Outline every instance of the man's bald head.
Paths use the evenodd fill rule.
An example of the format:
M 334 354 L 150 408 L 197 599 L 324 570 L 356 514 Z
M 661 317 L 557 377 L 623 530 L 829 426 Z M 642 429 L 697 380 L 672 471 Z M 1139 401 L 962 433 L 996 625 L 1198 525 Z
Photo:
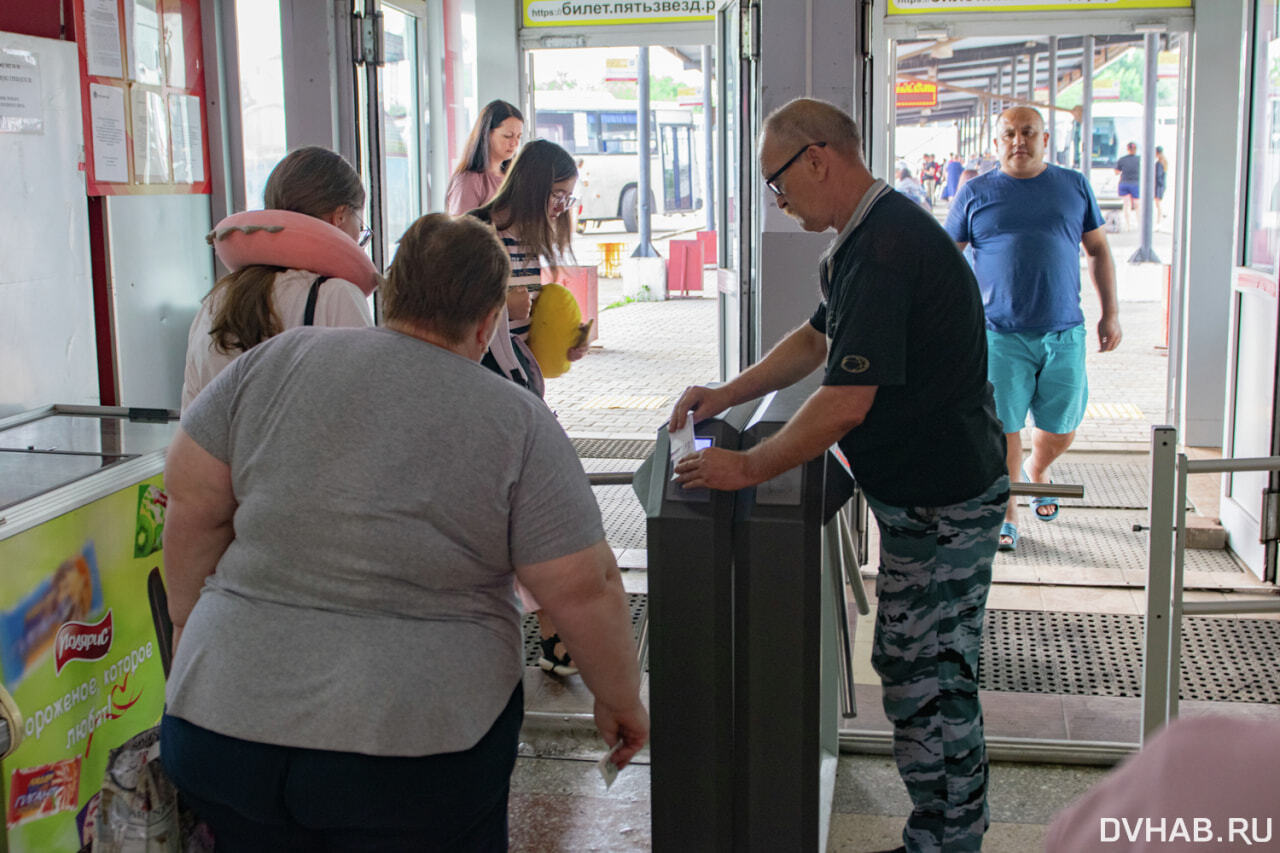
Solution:
M 1030 122 L 1034 123 L 1036 129 L 1040 132 L 1045 132 L 1046 126 L 1042 114 L 1034 108 L 1027 106 L 1016 106 L 1004 110 L 998 118 L 998 124 L 1006 123 L 1017 126 Z
M 807 143 L 823 141 L 830 148 L 850 160 L 861 162 L 862 138 L 856 122 L 847 114 L 828 102 L 807 98 L 796 98 L 771 113 L 764 120 L 761 135 L 786 149 L 796 148 Z
M 1002 172 L 1016 178 L 1034 177 L 1044 171 L 1046 165 L 1044 160 L 1048 136 L 1043 117 L 1038 110 L 1027 106 L 1015 106 L 1001 113 L 997 122 L 995 142 Z
M 758 153 L 761 175 L 774 193 L 778 208 L 799 222 L 808 231 L 819 232 L 832 228 L 839 231 L 851 216 L 858 200 L 874 180 L 862 159 L 862 138 L 856 123 L 849 115 L 830 103 L 814 99 L 803 98 L 793 100 L 770 114 L 764 121 L 760 136 Z

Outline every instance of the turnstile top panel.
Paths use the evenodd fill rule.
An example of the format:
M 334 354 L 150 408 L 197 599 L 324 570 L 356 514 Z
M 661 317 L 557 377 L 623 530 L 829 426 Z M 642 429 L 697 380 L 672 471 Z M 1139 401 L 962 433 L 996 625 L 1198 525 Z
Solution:
M 29 452 L 0 449 L 0 509 L 4 509 L 81 479 L 132 457 L 114 454 L 80 454 Z
M 177 430 L 177 421 L 162 422 L 131 421 L 125 416 L 101 414 L 89 415 L 53 413 L 0 431 L 0 450 L 31 450 L 112 455 L 141 455 L 166 448 Z

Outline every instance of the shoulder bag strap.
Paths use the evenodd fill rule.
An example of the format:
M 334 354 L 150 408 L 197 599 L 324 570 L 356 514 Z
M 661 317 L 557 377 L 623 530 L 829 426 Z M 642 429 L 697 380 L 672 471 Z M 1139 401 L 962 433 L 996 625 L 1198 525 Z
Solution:
M 304 312 L 304 316 L 302 325 L 306 326 L 310 326 L 314 325 L 315 312 L 320 285 L 330 277 L 321 275 L 317 277 L 313 282 L 310 288 Z

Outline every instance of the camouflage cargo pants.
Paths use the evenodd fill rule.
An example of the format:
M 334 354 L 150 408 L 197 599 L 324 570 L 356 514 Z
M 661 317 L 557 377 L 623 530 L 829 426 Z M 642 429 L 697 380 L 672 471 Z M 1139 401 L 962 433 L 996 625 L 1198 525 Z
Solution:
M 979 850 L 989 821 L 986 799 L 988 771 L 977 683 L 977 665 L 992 566 L 1009 491 L 1008 477 L 1001 476 L 982 494 L 971 500 L 943 507 L 893 507 L 868 498 L 879 527 L 881 559 L 876 587 L 878 601 L 872 663 L 882 680 L 884 711 L 894 727 L 894 757 L 914 806 L 902 837 L 910 853 L 960 853 Z

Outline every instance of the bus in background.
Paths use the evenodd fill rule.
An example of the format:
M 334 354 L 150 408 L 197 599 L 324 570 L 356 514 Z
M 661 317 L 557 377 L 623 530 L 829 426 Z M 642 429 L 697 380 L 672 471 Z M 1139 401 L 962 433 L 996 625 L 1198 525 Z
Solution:
M 638 159 L 637 102 L 618 100 L 606 92 L 538 91 L 535 95 L 535 136 L 558 143 L 578 159 L 580 176 L 576 193 L 580 199 L 577 215 L 578 230 L 585 230 L 587 223 L 619 219 L 629 233 L 638 230 Z M 703 206 L 700 165 L 696 152 L 701 139 L 700 117 L 691 110 L 674 104 L 651 102 L 649 151 L 650 161 L 650 211 L 656 215 L 697 211 Z
M 1130 142 L 1135 142 L 1141 147 L 1143 136 L 1143 104 L 1125 101 L 1098 100 L 1094 102 L 1092 113 L 1092 158 L 1090 176 L 1091 184 L 1100 206 L 1107 208 L 1118 208 L 1122 206 L 1118 193 L 1119 176 L 1115 172 L 1117 160 L 1126 154 L 1126 145 Z
M 1144 109 L 1142 103 L 1113 100 L 1098 100 L 1093 103 L 1092 118 L 1092 159 L 1089 177 L 1099 204 L 1103 208 L 1118 209 L 1122 206 L 1118 194 L 1119 177 L 1115 172 L 1117 160 L 1126 153 L 1127 143 L 1138 143 L 1140 155 L 1144 130 Z M 1162 147 L 1167 158 L 1172 161 L 1176 155 L 1177 132 L 1176 106 L 1157 106 L 1155 144 Z M 1072 166 L 1078 169 L 1080 125 L 1067 118 L 1067 126 L 1072 128 L 1069 136 L 1063 136 L 1063 119 L 1059 117 L 1058 138 L 1070 140 L 1074 154 L 1071 159 Z

